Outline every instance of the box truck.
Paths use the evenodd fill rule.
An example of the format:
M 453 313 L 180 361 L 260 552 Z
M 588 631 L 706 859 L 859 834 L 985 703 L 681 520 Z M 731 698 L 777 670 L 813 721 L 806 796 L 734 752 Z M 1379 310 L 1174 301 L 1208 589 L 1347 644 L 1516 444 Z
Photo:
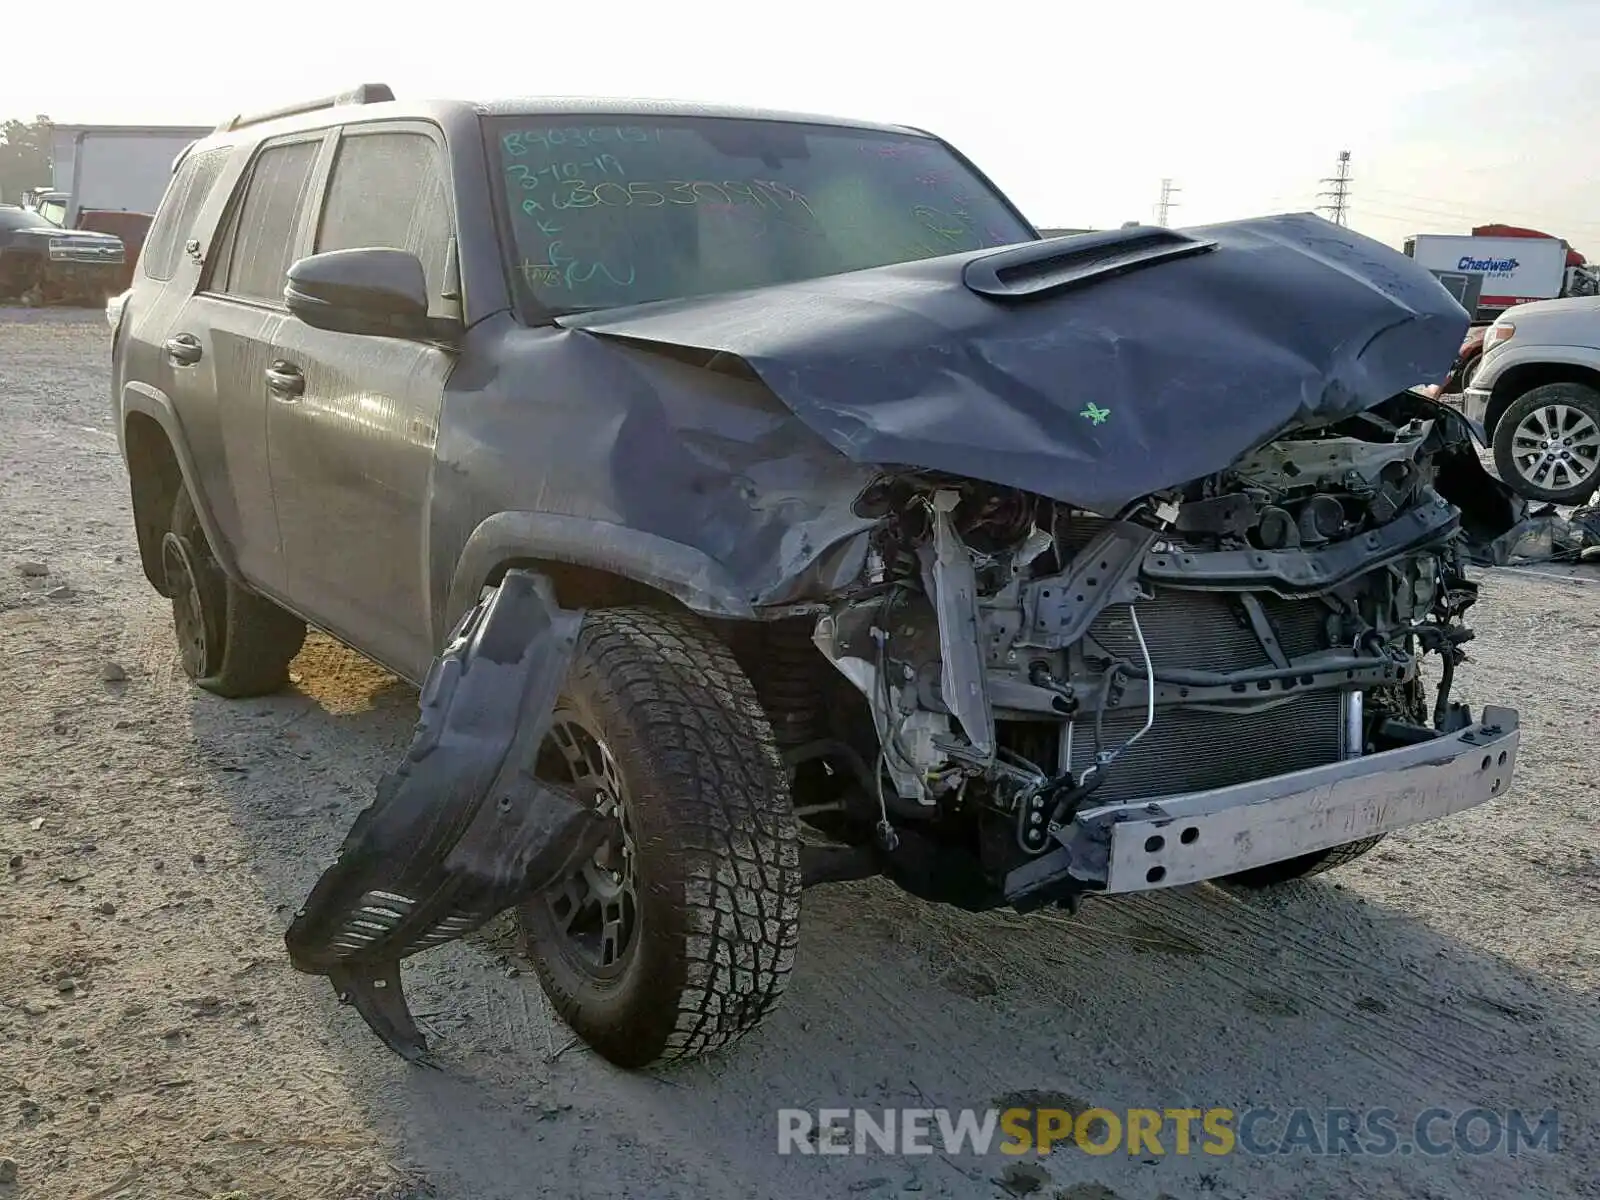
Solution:
M 1596 275 L 1584 257 L 1564 240 L 1538 231 L 1500 225 L 1477 226 L 1470 235 L 1442 235 L 1420 234 L 1406 240 L 1404 251 L 1433 273 L 1478 322 L 1487 322 L 1516 304 L 1573 295 L 1596 294 Z

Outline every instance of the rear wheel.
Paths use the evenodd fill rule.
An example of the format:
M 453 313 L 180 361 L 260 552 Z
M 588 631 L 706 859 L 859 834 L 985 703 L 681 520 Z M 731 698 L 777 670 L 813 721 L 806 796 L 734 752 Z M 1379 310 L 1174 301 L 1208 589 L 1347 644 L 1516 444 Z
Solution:
M 1555 383 L 1533 388 L 1513 403 L 1497 421 L 1493 440 L 1496 467 L 1502 479 L 1518 493 L 1531 499 L 1560 504 L 1582 503 L 1600 487 L 1600 391 L 1579 383 Z
M 1347 864 L 1365 855 L 1383 840 L 1383 835 L 1378 835 L 1241 872 L 1226 877 L 1225 882 L 1248 888 L 1262 888 L 1311 877 Z
M 213 556 L 186 487 L 180 486 L 162 548 L 165 591 L 172 601 L 174 627 L 184 672 L 202 688 L 224 697 L 241 698 L 273 693 L 288 683 L 288 666 L 304 643 L 306 624 L 276 605 L 226 577 Z
M 536 773 L 574 788 L 613 820 L 613 838 L 575 872 L 519 908 L 519 925 L 545 992 L 562 1018 L 604 1057 L 626 1068 L 691 1057 L 732 1042 L 754 1027 L 780 1001 L 797 946 L 801 880 L 798 825 L 771 730 L 750 683 L 722 641 L 695 619 L 643 609 L 610 609 L 588 614 Z

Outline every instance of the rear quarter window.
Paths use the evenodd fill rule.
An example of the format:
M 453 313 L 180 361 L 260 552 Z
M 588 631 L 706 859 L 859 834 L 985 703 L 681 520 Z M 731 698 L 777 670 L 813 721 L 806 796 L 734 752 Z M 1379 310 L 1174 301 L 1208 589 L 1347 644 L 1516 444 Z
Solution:
M 187 156 L 179 167 L 168 187 L 141 252 L 141 270 L 147 278 L 162 281 L 170 280 L 175 272 L 184 244 L 194 236 L 195 221 L 226 166 L 231 153 L 227 147 Z

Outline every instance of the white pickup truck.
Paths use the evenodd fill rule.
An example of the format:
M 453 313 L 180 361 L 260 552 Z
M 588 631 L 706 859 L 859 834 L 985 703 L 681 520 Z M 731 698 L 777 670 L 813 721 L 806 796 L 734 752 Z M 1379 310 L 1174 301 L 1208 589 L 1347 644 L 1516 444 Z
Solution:
M 1600 488 L 1600 296 L 1582 296 L 1521 305 L 1508 309 L 1486 330 L 1482 360 L 1464 393 L 1463 408 L 1469 418 L 1481 424 L 1494 448 L 1496 466 L 1503 480 L 1525 497 L 1561 504 L 1582 504 Z

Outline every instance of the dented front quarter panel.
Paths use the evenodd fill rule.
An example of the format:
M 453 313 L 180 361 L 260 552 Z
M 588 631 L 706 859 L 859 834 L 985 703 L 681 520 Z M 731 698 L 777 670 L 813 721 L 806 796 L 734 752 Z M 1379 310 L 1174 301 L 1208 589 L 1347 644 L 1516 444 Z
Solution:
M 712 616 L 752 616 L 756 607 L 819 600 L 859 575 L 871 521 L 854 515 L 850 506 L 875 472 L 833 451 L 758 381 L 557 327 L 527 328 L 502 315 L 471 330 L 446 395 L 434 470 L 430 527 L 431 590 L 439 633 L 475 600 L 482 583 L 497 566 L 519 558 L 576 563 L 635 579 Z

